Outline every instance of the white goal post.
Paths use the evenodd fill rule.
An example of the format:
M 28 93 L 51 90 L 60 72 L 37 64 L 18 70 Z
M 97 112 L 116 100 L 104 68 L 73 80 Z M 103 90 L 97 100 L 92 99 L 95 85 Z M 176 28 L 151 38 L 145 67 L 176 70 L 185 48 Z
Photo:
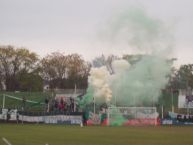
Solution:
M 6 98 L 9 98 L 15 100 L 23 101 L 23 99 L 18 97 L 12 96 L 7 94 L 3 94 L 3 97 L 2 108 L 5 108 Z M 38 104 L 38 102 L 40 105 L 44 105 L 44 103 L 39 103 L 40 102 L 29 100 L 26 99 L 25 101 L 28 103 L 34 104 Z
M 108 125 L 157 125 L 158 123 L 157 121 L 158 115 L 156 107 L 109 107 L 107 113 L 108 113 L 107 115 L 108 121 Z

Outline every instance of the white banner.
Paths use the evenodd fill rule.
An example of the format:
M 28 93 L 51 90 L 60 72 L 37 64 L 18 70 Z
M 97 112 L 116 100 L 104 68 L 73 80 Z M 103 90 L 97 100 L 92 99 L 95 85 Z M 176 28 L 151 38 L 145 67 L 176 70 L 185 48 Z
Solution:
M 2 113 L 0 115 L 0 120 L 6 120 L 8 119 L 8 121 L 17 121 L 33 123 L 40 123 L 57 124 L 81 124 L 82 122 L 82 115 L 55 115 L 39 116 L 30 116 L 18 114 L 16 109 L 9 110 L 7 109 L 2 109 Z M 7 117 L 9 116 L 9 120 Z
M 178 98 L 178 108 L 193 108 L 193 95 L 186 96 L 188 95 L 182 94 L 180 91 Z
M 40 123 L 55 124 L 81 124 L 82 122 L 82 116 L 80 115 L 76 116 L 68 115 L 58 115 L 42 116 L 31 116 L 19 115 L 19 120 L 25 122 L 31 122 L 31 123 L 35 122 Z

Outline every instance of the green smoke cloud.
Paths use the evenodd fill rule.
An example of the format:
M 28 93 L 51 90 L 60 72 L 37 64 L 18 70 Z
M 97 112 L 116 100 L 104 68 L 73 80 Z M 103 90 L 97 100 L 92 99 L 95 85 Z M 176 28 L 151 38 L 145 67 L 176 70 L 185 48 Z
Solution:
M 147 14 L 145 10 L 140 8 L 133 8 L 131 7 L 127 9 L 129 10 L 124 10 L 121 12 L 117 14 L 112 16 L 110 20 L 109 19 L 108 24 L 102 31 L 100 37 L 104 41 L 108 43 L 110 43 L 114 45 L 123 43 L 124 44 L 130 46 L 130 49 L 138 50 L 138 52 L 147 53 L 149 54 L 154 53 L 158 53 L 171 50 L 173 46 L 173 43 L 174 39 L 171 31 L 171 27 L 168 26 L 164 24 L 161 20 L 154 18 Z
M 113 99 L 114 101 L 116 96 L 116 104 L 119 106 L 151 106 L 154 104 L 153 103 L 157 102 L 160 95 L 162 89 L 164 88 L 168 81 L 168 77 L 167 77 L 170 72 L 170 68 L 171 68 L 170 64 L 166 61 L 166 59 L 157 55 L 158 56 L 151 55 L 147 55 L 149 56 L 144 56 L 138 63 L 131 67 L 127 69 L 123 72 L 117 75 L 115 73 L 115 78 L 111 84 L 111 88 L 113 93 Z
M 108 85 L 108 89 L 112 91 L 111 103 L 120 106 L 151 106 L 158 101 L 161 91 L 164 88 L 168 81 L 168 76 L 170 72 L 171 68 L 171 64 L 167 62 L 168 53 L 172 52 L 173 44 L 173 37 L 171 34 L 169 29 L 164 25 L 162 21 L 155 19 L 150 16 L 142 9 L 136 9 L 132 8 L 120 13 L 115 16 L 113 16 L 105 30 L 103 35 L 104 40 L 108 42 L 113 44 L 118 43 L 124 43 L 133 48 L 139 50 L 144 56 L 138 62 L 131 66 L 128 62 L 122 61 L 119 62 L 119 67 L 115 65 L 113 69 L 115 70 L 115 74 L 104 77 L 108 80 L 104 82 Z M 92 99 L 95 94 L 99 94 L 100 89 L 95 88 L 95 85 L 89 84 L 88 94 L 84 97 L 83 102 L 86 100 L 85 103 L 89 103 Z M 114 118 L 117 118 L 114 123 L 119 125 L 123 123 L 124 119 L 119 115 Z M 90 93 L 89 89 L 93 90 L 92 94 Z M 105 97 L 104 93 L 100 93 L 104 94 L 99 97 Z M 92 76 L 93 80 L 96 78 Z M 115 110 L 117 116 L 117 110 Z M 125 67 L 123 69 L 120 67 Z M 124 64 L 128 63 L 128 65 Z

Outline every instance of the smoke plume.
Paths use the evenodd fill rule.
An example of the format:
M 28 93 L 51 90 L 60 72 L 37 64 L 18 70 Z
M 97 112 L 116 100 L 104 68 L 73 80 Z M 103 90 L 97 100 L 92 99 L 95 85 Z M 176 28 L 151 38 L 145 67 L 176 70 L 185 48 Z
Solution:
M 136 50 L 142 54 L 142 58 L 137 62 L 131 65 L 128 60 L 124 59 L 116 60 L 112 62 L 112 68 L 114 72 L 111 76 L 107 70 L 104 66 L 97 68 L 92 68 L 90 74 L 89 81 L 89 85 L 88 92 L 82 101 L 89 103 L 93 101 L 93 99 L 88 99 L 91 98 L 96 97 L 96 103 L 108 102 L 109 103 L 118 106 L 151 106 L 158 101 L 161 91 L 164 88 L 168 81 L 168 76 L 170 72 L 171 65 L 168 61 L 168 54 L 172 52 L 173 44 L 173 38 L 167 26 L 161 21 L 150 16 L 142 9 L 136 9 L 132 8 L 116 15 L 111 18 L 108 25 L 103 32 L 103 40 L 114 45 L 118 44 L 123 43 L 128 46 L 128 49 L 132 49 Z

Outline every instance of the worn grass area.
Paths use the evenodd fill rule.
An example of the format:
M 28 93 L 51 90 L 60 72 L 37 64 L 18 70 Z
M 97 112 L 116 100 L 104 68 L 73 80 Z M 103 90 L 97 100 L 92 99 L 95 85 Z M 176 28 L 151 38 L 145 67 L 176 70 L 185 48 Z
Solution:
M 5 138 L 14 145 L 45 145 L 46 143 L 50 145 L 193 145 L 193 127 L 173 127 L 169 126 L 165 127 L 86 127 L 74 126 L 52 125 L 34 125 L 0 124 L 0 145 L 6 145 L 2 140 L 3 136 Z

